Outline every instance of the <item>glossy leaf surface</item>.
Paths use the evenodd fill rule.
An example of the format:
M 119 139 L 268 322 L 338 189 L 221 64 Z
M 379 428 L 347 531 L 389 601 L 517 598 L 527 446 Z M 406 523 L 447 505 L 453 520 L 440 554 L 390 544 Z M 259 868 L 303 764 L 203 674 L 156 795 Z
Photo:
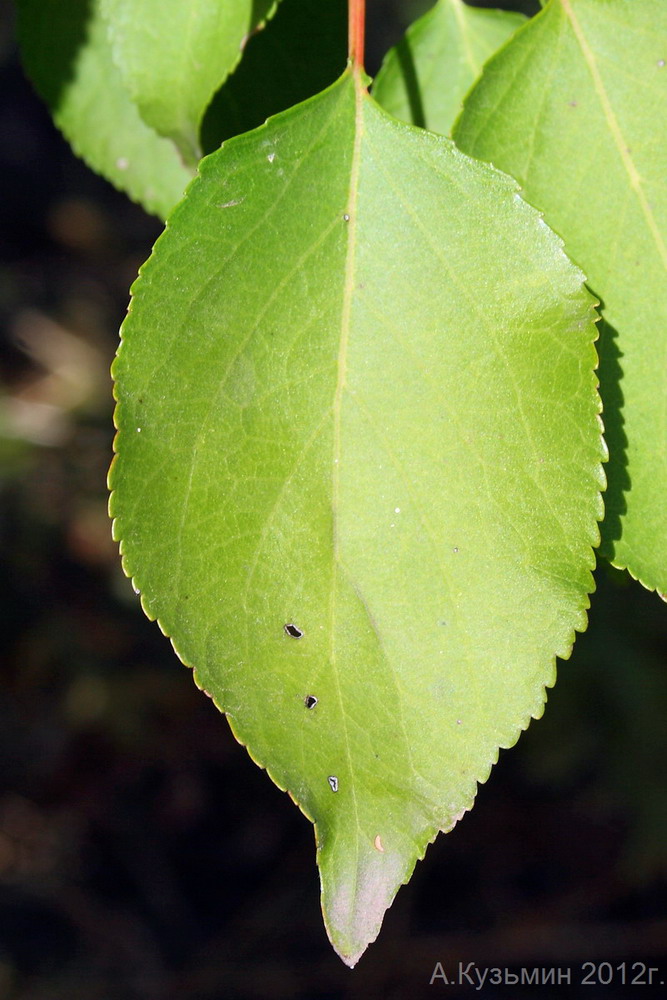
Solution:
M 187 162 L 196 164 L 200 156 L 199 127 L 206 108 L 217 89 L 239 62 L 246 39 L 275 7 L 276 0 L 143 0 L 101 0 L 108 25 L 115 60 L 145 122 L 161 135 L 173 139 Z
M 373 86 L 373 96 L 389 113 L 402 120 L 447 135 L 461 109 L 463 98 L 480 73 L 484 63 L 527 19 L 520 13 L 470 7 L 461 0 L 438 0 L 434 7 L 413 24 L 399 44 L 389 52 Z
M 35 86 L 48 105 L 55 121 L 75 151 L 91 167 L 150 211 L 164 217 L 179 199 L 193 174 L 184 164 L 173 143 L 160 137 L 144 123 L 124 86 L 119 72 L 113 63 L 105 25 L 97 0 L 17 0 L 19 36 L 24 64 Z
M 325 920 L 334 946 L 351 966 L 377 934 L 385 910 L 438 830 L 449 830 L 472 802 L 495 759 L 543 709 L 545 686 L 554 683 L 556 655 L 568 657 L 576 628 L 585 628 L 602 480 L 592 301 L 558 240 L 505 176 L 462 155 L 450 141 L 397 122 L 383 112 L 349 71 L 330 89 L 210 155 L 137 281 L 114 372 L 117 383 L 117 454 L 111 477 L 115 537 L 144 604 L 228 718 L 238 739 L 315 824 Z
M 661 0 L 553 0 L 489 65 L 469 98 L 454 135 L 461 148 L 510 172 L 521 183 L 527 199 L 544 211 L 547 221 L 564 237 L 568 251 L 584 270 L 603 307 L 604 326 L 600 346 L 604 416 L 610 453 L 607 514 L 602 530 L 604 551 L 619 568 L 626 568 L 647 587 L 667 591 L 667 225 L 667 145 L 664 140 L 664 124 L 667 119 L 667 5 Z

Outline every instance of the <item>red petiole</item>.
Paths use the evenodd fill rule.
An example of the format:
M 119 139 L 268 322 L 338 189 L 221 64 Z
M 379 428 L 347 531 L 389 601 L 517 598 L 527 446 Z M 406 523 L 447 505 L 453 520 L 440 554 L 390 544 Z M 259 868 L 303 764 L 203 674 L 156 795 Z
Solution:
M 365 24 L 365 10 L 366 0 L 348 0 L 349 35 L 348 54 L 351 63 L 355 70 L 363 70 L 364 66 Z

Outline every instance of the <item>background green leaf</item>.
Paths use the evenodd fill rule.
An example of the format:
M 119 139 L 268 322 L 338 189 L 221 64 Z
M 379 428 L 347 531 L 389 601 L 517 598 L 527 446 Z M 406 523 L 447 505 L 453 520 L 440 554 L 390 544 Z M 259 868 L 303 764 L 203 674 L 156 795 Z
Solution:
M 275 8 L 277 0 L 180 0 L 144 0 L 138 5 L 135 0 L 100 0 L 108 22 L 114 57 L 144 120 L 161 135 L 172 138 L 188 163 L 196 164 L 200 156 L 199 127 L 206 108 L 217 89 L 239 62 L 246 39 Z
M 388 117 L 347 72 L 331 89 L 227 144 L 202 162 L 198 179 L 172 217 L 136 285 L 116 364 L 118 438 L 111 478 L 115 534 L 148 616 L 155 617 L 254 758 L 315 823 L 325 919 L 335 948 L 351 966 L 378 932 L 384 911 L 437 832 L 455 825 L 498 756 L 542 710 L 546 687 L 555 681 L 555 655 L 569 656 L 575 629 L 585 628 L 602 480 L 592 301 L 557 239 L 507 177 L 458 153 L 451 142 Z
M 526 21 L 520 13 L 470 7 L 461 0 L 438 0 L 434 7 L 410 27 L 405 36 L 387 55 L 373 86 L 373 95 L 384 108 L 397 118 L 448 135 L 461 109 L 463 98 L 479 74 L 485 61 Z
M 25 67 L 37 90 L 47 103 L 55 121 L 75 151 L 91 167 L 150 211 L 164 217 L 179 199 L 193 174 L 184 164 L 173 143 L 160 137 L 144 123 L 124 86 L 119 72 L 114 65 L 98 0 L 17 0 L 19 37 Z
M 280 4 L 274 17 L 248 40 L 241 63 L 215 96 L 206 112 L 202 125 L 201 143 L 205 152 L 211 152 L 224 140 L 261 125 L 267 118 L 304 100 L 328 86 L 342 73 L 347 61 L 347 0 L 291 0 Z
M 454 136 L 465 151 L 494 163 L 517 178 L 530 201 L 544 211 L 546 219 L 564 238 L 569 253 L 587 273 L 590 287 L 602 302 L 604 322 L 600 346 L 605 428 L 610 454 L 607 513 L 603 528 L 603 550 L 617 567 L 626 568 L 647 587 L 667 592 L 667 338 L 667 188 L 667 145 L 663 139 L 667 114 L 667 5 L 661 0 L 554 0 L 486 67 L 482 79 L 468 98 Z

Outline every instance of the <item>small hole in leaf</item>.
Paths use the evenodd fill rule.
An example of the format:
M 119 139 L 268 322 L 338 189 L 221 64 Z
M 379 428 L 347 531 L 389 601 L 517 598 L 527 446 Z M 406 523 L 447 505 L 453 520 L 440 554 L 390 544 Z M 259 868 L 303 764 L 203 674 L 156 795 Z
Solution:
M 328 782 L 333 792 L 338 792 L 338 778 L 332 775 L 328 777 Z
M 317 705 L 318 701 L 317 697 L 313 695 L 307 695 L 304 701 L 306 708 L 311 709 Z
M 284 625 L 284 630 L 286 634 L 293 638 L 297 639 L 303 637 L 303 631 L 296 626 L 296 625 L 292 623 L 288 623 Z

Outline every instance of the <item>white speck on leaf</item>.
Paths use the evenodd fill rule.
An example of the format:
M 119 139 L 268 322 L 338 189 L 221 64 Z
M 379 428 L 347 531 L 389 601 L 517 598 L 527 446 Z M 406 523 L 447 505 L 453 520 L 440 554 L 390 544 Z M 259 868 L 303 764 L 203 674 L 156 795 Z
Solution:
M 375 838 L 374 843 L 375 849 L 384 854 L 384 848 L 382 843 L 381 836 L 378 834 Z
M 338 791 L 338 778 L 333 775 L 328 777 L 328 782 L 331 788 L 334 793 Z
M 273 163 L 276 155 L 275 152 L 272 152 L 267 155 L 267 160 L 271 163 Z
M 222 209 L 236 206 L 240 204 L 246 199 L 241 198 L 240 199 L 236 199 L 220 205 L 218 207 Z
M 122 170 L 127 170 L 129 167 L 129 160 L 123 157 L 117 158 L 116 165 L 117 169 Z

